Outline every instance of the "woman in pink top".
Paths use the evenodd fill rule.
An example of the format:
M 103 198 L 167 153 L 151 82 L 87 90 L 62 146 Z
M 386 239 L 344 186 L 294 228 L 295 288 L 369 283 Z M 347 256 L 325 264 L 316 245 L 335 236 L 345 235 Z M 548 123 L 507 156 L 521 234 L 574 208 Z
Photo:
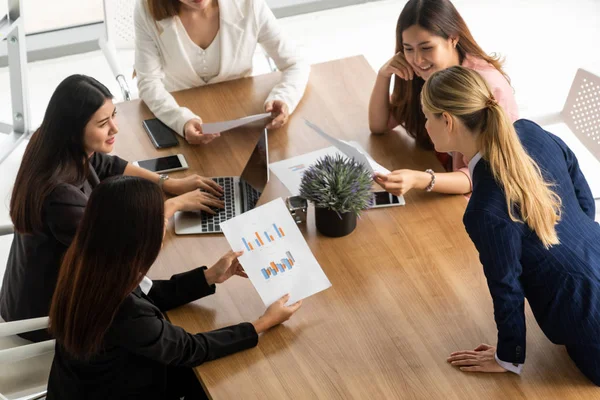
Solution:
M 487 82 L 492 89 L 495 98 L 508 114 L 513 122 L 518 119 L 518 110 L 508 78 L 502 69 L 502 64 L 498 58 L 488 56 L 477 44 L 460 14 L 449 0 L 409 0 L 401 13 L 396 28 L 396 53 L 379 71 L 369 104 L 369 125 L 373 133 L 383 133 L 401 124 L 421 148 L 435 150 L 425 128 L 426 119 L 421 109 L 420 93 L 425 82 L 434 72 L 456 65 L 461 65 L 477 71 Z M 435 173 L 430 169 L 423 171 L 404 169 L 397 170 L 388 175 L 376 174 L 375 181 L 386 190 L 397 195 L 402 195 L 414 188 L 443 193 L 458 194 L 470 194 L 472 187 L 469 171 L 461 154 L 435 153 L 448 173 Z M 392 75 L 395 77 L 393 93 L 390 99 L 389 93 Z

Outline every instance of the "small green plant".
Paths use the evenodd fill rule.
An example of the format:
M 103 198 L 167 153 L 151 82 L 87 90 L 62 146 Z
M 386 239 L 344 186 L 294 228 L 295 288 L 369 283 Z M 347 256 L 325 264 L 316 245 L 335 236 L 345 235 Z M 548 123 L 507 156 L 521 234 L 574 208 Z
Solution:
M 372 196 L 371 192 L 372 180 L 371 172 L 364 166 L 354 160 L 338 154 L 334 156 L 328 155 L 318 160 L 305 171 L 300 185 L 300 195 L 306 199 L 314 203 L 315 207 L 324 208 L 336 211 L 338 214 L 352 212 L 358 216 L 362 210 L 369 208 L 372 204 Z

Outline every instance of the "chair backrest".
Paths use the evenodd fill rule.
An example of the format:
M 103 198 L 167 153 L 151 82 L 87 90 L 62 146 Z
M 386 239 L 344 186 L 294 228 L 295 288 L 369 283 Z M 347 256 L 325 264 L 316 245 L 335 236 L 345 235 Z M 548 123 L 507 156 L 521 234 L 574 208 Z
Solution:
M 135 40 L 133 15 L 136 0 L 104 0 L 104 9 L 107 40 L 113 43 L 116 49 L 134 49 L 134 38 Z
M 567 99 L 564 107 L 561 113 L 564 120 L 571 130 L 592 154 L 600 161 L 600 77 L 582 69 L 578 69 L 577 73 L 574 79 Z

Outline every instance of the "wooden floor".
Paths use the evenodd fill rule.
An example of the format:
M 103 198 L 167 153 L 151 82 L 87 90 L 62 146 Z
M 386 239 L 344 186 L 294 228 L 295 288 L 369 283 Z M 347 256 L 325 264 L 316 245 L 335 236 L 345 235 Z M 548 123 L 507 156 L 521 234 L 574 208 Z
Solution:
M 301 310 L 288 322 L 261 335 L 258 347 L 197 367 L 203 384 L 214 399 L 600 399 L 600 389 L 591 384 L 575 367 L 563 347 L 548 342 L 527 308 L 527 359 L 522 376 L 511 374 L 466 374 L 445 363 L 451 351 L 473 348 L 482 342 L 495 345 L 497 334 L 490 295 L 478 256 L 461 223 L 466 198 L 413 191 L 406 196 L 407 206 L 373 210 L 364 213 L 355 232 L 346 237 L 333 239 L 317 234 L 311 209 L 308 224 L 300 229 L 331 282 L 333 287 L 306 300 Z M 401 129 L 382 136 L 369 135 L 366 111 L 375 74 L 362 56 L 312 66 L 311 80 L 304 99 L 285 128 L 268 134 L 272 162 L 328 146 L 302 123 L 305 117 L 340 138 L 357 141 L 388 169 L 409 168 L 442 170 L 432 153 L 416 149 L 413 142 Z M 265 308 L 248 279 L 234 278 L 219 287 L 216 294 L 167 313 L 171 321 L 193 333 L 256 319 Z M 278 75 L 268 75 L 177 93 L 177 101 L 200 113 L 207 122 L 260 112 L 262 102 Z M 259 133 L 251 130 L 226 133 L 207 148 L 182 145 L 159 154 L 184 153 L 193 171 L 207 176 L 239 174 Z M 162 251 L 149 276 L 160 279 L 203 264 L 210 265 L 230 247 L 221 235 L 175 236 L 171 226 Z M 117 140 L 116 152 L 130 160 L 157 156 L 141 127 L 141 119 L 151 116 L 140 101 L 118 105 L 121 136 Z M 288 195 L 283 185 L 273 176 L 261 201 Z

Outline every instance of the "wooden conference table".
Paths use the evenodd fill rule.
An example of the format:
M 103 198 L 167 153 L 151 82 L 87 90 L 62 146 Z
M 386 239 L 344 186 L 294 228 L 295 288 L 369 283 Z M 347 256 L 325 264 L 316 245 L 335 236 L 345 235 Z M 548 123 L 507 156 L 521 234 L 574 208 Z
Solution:
M 333 287 L 305 300 L 303 306 L 288 322 L 261 335 L 258 347 L 195 368 L 210 397 L 217 399 L 469 399 L 493 398 L 512 399 L 600 399 L 600 392 L 574 366 L 563 347 L 555 346 L 546 339 L 527 308 L 528 337 L 527 360 L 523 374 L 465 374 L 447 364 L 446 359 L 452 351 L 474 348 L 482 342 L 496 345 L 496 331 L 491 300 L 478 256 L 461 223 L 466 201 L 463 196 L 438 195 L 416 190 L 407 193 L 406 206 L 365 211 L 352 235 L 341 238 L 327 238 L 316 232 L 312 208 L 306 225 L 300 228 Z M 433 154 L 416 148 L 413 141 L 400 129 L 378 137 L 369 133 L 367 117 L 369 97 L 376 75 L 363 56 L 313 65 L 306 95 L 285 127 L 269 133 L 269 157 L 272 162 L 330 146 L 303 123 L 305 117 L 339 138 L 358 141 L 377 161 L 391 170 L 402 168 L 443 170 Z M 118 104 L 119 133 L 115 153 L 130 161 L 183 152 L 191 168 L 174 176 L 196 173 L 206 176 L 239 175 L 260 132 L 258 128 L 240 129 L 225 133 L 207 146 L 190 146 L 182 141 L 179 147 L 156 151 L 142 128 L 141 121 L 153 116 L 140 100 Z M 218 287 L 216 294 L 167 313 L 169 320 L 191 332 L 200 332 L 255 319 L 265 311 L 264 305 L 249 281 L 235 276 Z M 279 72 L 174 93 L 178 102 L 201 115 L 205 122 L 214 122 L 263 112 L 263 101 L 279 77 Z M 161 255 L 148 273 L 153 278 L 166 278 L 201 265 L 211 265 L 230 248 L 223 235 L 176 236 L 170 226 Z M 260 203 L 290 194 L 273 174 Z

